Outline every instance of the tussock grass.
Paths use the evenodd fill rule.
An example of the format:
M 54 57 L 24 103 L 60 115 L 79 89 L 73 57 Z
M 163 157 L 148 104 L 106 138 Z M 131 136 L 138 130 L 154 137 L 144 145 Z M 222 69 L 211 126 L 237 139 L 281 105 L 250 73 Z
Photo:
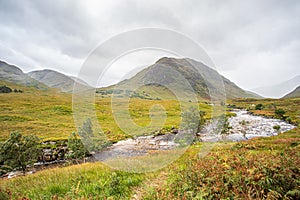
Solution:
M 83 164 L 59 168 L 55 168 L 38 172 L 35 174 L 19 177 L 9 180 L 1 180 L 0 187 L 4 190 L 10 190 L 14 199 L 25 197 L 33 199 L 49 199 L 56 197 L 59 199 L 76 199 L 80 197 L 83 198 L 88 199 L 92 196 L 92 199 L 104 199 L 109 197 L 113 199 L 128 199 L 131 194 L 131 188 L 138 186 L 144 179 L 144 174 L 136 174 L 117 171 L 112 170 L 100 163 L 86 163 Z

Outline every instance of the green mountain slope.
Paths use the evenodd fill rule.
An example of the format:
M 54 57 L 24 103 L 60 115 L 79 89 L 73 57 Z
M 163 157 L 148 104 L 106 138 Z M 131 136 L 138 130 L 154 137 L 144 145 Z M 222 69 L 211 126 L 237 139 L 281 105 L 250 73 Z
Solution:
M 0 80 L 15 83 L 21 85 L 34 87 L 40 89 L 47 89 L 47 86 L 32 78 L 25 73 L 19 68 L 15 66 L 2 61 L 0 61 Z
M 40 70 L 29 72 L 28 75 L 32 78 L 38 81 L 43 83 L 49 87 L 53 88 L 57 88 L 64 92 L 71 92 L 73 89 L 75 81 L 78 81 L 78 79 L 73 78 L 58 72 L 53 70 L 46 69 L 44 70 Z M 79 82 L 82 83 L 82 81 Z
M 132 89 L 139 88 L 138 92 L 145 92 L 152 97 L 167 98 L 171 98 L 173 94 L 170 91 L 166 93 L 167 89 L 171 90 L 173 89 L 182 94 L 182 93 L 187 97 L 193 94 L 197 94 L 199 98 L 209 99 L 209 94 L 221 94 L 225 87 L 226 95 L 227 99 L 242 98 L 259 98 L 260 96 L 246 91 L 240 88 L 234 83 L 222 76 L 221 76 L 214 70 L 200 62 L 190 59 L 180 59 L 163 57 L 156 62 L 156 63 L 141 71 L 131 78 L 120 82 L 113 87 L 123 89 Z M 223 80 L 224 85 L 220 84 Z M 197 69 L 201 72 L 202 73 L 198 73 Z M 105 89 L 113 89 L 109 87 Z
M 283 97 L 284 98 L 293 98 L 300 97 L 300 86 L 297 87 L 297 88 L 288 94 Z

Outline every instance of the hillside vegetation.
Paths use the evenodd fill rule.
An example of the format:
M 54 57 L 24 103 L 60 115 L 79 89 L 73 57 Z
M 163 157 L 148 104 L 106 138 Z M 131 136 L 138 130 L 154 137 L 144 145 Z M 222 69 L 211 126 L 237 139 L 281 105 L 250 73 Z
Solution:
M 288 94 L 283 97 L 284 98 L 294 98 L 298 97 L 299 99 L 300 95 L 300 86 L 297 87 L 297 88 Z
M 26 86 L 30 86 L 36 88 L 45 90 L 49 88 L 48 87 L 40 82 L 32 78 L 25 73 L 19 68 L 17 66 L 11 65 L 7 63 L 0 60 L 0 81 L 5 81 L 13 83 L 15 83 Z
M 54 89 L 46 91 L 2 81 L 0 85 L 6 85 L 12 88 L 22 89 L 23 93 L 10 93 L 0 94 L 0 111 L 0 130 L 1 128 L 0 140 L 4 140 L 8 138 L 9 134 L 14 131 L 18 131 L 25 135 L 30 134 L 35 134 L 44 140 L 56 140 L 67 139 L 71 132 L 76 132 L 76 128 L 73 120 L 72 105 L 72 94 L 62 93 Z M 164 128 L 178 127 L 181 119 L 180 114 L 181 111 L 179 102 L 175 100 L 166 100 L 146 99 L 135 96 L 136 97 L 130 98 L 129 111 L 134 122 L 141 127 L 146 126 L 151 122 L 151 118 L 149 112 L 153 105 L 160 104 L 166 109 L 167 119 Z M 121 130 L 116 122 L 112 113 L 111 102 L 110 96 L 104 96 L 100 94 L 96 94 L 95 106 L 98 120 L 102 129 L 109 139 L 114 142 L 129 137 Z M 212 107 L 205 103 L 200 103 L 201 109 L 206 112 L 208 117 Z

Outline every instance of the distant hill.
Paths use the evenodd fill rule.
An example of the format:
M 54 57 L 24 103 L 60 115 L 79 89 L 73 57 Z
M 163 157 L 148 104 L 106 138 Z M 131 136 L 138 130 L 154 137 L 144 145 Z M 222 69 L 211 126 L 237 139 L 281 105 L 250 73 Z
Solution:
M 300 75 L 297 76 L 291 79 L 280 83 L 275 85 L 268 86 L 256 88 L 255 88 L 251 90 L 265 97 L 276 98 L 280 98 L 292 91 L 298 86 L 300 85 Z
M 5 62 L 1 61 L 0 62 L 0 80 L 15 83 L 21 85 L 34 87 L 40 89 L 47 89 L 47 86 L 32 78 L 25 73 L 19 68 L 17 66 L 11 65 Z
M 291 92 L 283 97 L 284 98 L 291 98 L 300 97 L 300 84 L 296 89 Z
M 222 76 L 221 76 L 214 70 L 200 62 L 187 58 L 183 59 L 169 58 L 165 57 L 160 59 L 154 64 L 144 69 L 131 78 L 123 81 L 115 85 L 118 88 L 127 88 L 138 86 L 142 86 L 140 90 L 155 97 L 164 98 L 163 93 L 168 92 L 166 88 L 174 88 L 187 96 L 195 91 L 199 98 L 209 99 L 209 93 L 220 94 L 221 90 L 218 89 L 223 85 L 217 85 L 221 82 L 216 80 L 221 77 L 223 81 L 227 98 L 231 99 L 238 98 L 261 98 L 258 95 L 245 91 L 229 80 Z M 192 88 L 185 87 L 187 86 L 186 80 Z M 197 71 L 196 66 L 201 72 L 201 76 Z M 113 87 L 109 87 L 105 89 L 110 89 Z M 159 86 L 164 85 L 165 87 Z
M 53 88 L 57 88 L 64 92 L 72 92 L 73 90 L 74 85 L 75 81 L 82 84 L 86 84 L 84 81 L 80 80 L 77 78 L 68 76 L 53 70 L 46 69 L 44 70 L 40 70 L 29 72 L 28 75 L 32 78 L 38 81 L 43 83 L 49 87 Z

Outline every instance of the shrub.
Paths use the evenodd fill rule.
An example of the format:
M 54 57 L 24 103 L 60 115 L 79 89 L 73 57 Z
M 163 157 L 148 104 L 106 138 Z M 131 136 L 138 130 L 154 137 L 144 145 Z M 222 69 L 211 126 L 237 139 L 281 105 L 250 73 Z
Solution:
M 12 89 L 4 85 L 5 86 L 0 86 L 0 93 L 11 93 L 12 91 Z
M 263 104 L 257 104 L 255 107 L 256 110 L 262 110 L 264 108 Z
M 285 111 L 282 109 L 276 109 L 274 113 L 275 113 L 276 116 L 282 119 L 284 119 L 284 117 Z
M 12 170 L 20 167 L 24 174 L 25 174 L 28 165 L 33 164 L 37 159 L 41 152 L 38 146 L 39 144 L 39 139 L 37 136 L 33 135 L 22 136 L 22 133 L 12 132 L 8 140 L 1 144 L 0 151 L 0 164 L 1 162 L 5 165 L 9 166 Z
M 68 157 L 68 158 L 75 159 L 78 164 L 78 159 L 83 159 L 87 156 L 89 152 L 88 151 L 84 146 L 82 142 L 78 137 L 76 133 L 72 132 L 69 137 L 68 140 L 68 144 L 67 142 L 69 152 Z
M 279 131 L 281 127 L 278 125 L 274 126 L 273 125 L 273 129 L 276 129 L 274 130 Z

